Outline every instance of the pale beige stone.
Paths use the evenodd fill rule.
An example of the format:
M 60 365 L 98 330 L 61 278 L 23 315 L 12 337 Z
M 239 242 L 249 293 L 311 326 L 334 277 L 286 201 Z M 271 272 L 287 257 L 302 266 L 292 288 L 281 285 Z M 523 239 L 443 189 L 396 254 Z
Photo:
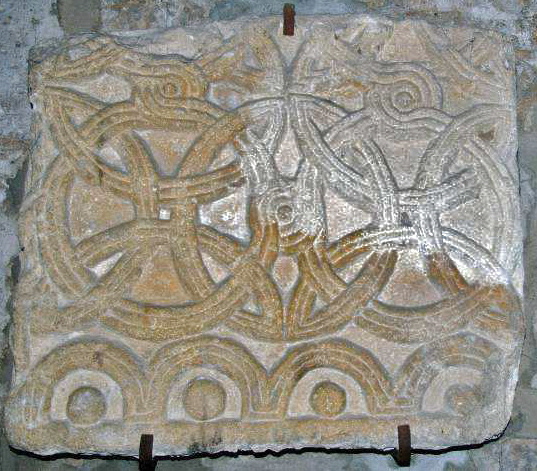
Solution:
M 467 29 L 439 29 L 420 22 L 393 22 L 363 17 L 298 18 L 295 37 L 283 37 L 279 18 L 222 23 L 143 36 L 93 36 L 76 39 L 36 58 L 31 75 L 36 141 L 29 164 L 25 200 L 21 211 L 22 273 L 16 294 L 13 343 L 16 371 L 5 418 L 12 445 L 42 454 L 61 452 L 137 454 L 140 433 L 154 433 L 156 454 L 178 455 L 204 451 L 278 449 L 309 446 L 394 448 L 399 424 L 410 424 L 415 448 L 436 448 L 480 442 L 501 433 L 509 419 L 523 334 L 521 307 L 521 245 L 513 88 L 513 66 L 509 46 L 497 34 Z

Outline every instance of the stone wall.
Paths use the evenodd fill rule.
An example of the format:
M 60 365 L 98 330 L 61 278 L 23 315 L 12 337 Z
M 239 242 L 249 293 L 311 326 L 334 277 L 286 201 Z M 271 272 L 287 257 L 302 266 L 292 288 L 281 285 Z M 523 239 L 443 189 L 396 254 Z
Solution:
M 9 382 L 11 362 L 7 347 L 10 305 L 10 288 L 16 282 L 18 270 L 17 253 L 25 249 L 17 242 L 15 217 L 22 189 L 25 156 L 30 148 L 31 106 L 27 98 L 27 61 L 30 48 L 67 35 L 98 30 L 110 32 L 183 26 L 211 20 L 224 20 L 247 16 L 261 16 L 280 13 L 284 2 L 279 0 L 120 0 L 66 0 L 55 2 L 51 0 L 7 0 L 0 4 L 0 54 L 2 66 L 0 70 L 0 327 L 5 333 L 0 339 L 3 378 L 0 384 L 0 395 L 4 396 Z M 521 0 L 405 0 L 338 0 L 334 1 L 296 0 L 297 22 L 303 14 L 325 14 L 366 13 L 384 15 L 395 19 L 421 18 L 436 24 L 457 25 L 472 25 L 496 30 L 511 36 L 516 51 L 517 65 L 519 138 L 519 162 L 521 170 L 522 200 L 526 218 L 525 264 L 526 276 L 525 292 L 527 320 L 527 332 L 512 420 L 501 439 L 476 448 L 456 450 L 447 453 L 414 455 L 411 469 L 444 470 L 528 470 L 537 468 L 537 360 L 534 330 L 537 326 L 533 314 L 537 305 L 535 290 L 537 281 L 537 211 L 534 205 L 534 176 L 537 171 L 537 161 L 532 150 L 537 148 L 537 2 Z M 162 460 L 157 469 L 221 470 L 316 469 L 360 469 L 369 470 L 398 469 L 393 460 L 387 453 L 329 453 L 314 450 L 273 454 L 209 457 L 202 457 L 185 460 Z M 76 456 L 45 460 L 12 451 L 0 436 L 0 469 L 38 469 L 42 470 L 95 469 L 138 469 L 135 461 L 122 460 L 82 459 Z

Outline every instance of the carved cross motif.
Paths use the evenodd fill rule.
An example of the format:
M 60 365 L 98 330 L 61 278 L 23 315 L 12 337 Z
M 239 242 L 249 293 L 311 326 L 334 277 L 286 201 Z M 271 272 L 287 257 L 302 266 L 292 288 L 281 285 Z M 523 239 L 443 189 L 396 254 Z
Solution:
M 33 76 L 41 143 L 33 153 L 21 223 L 26 261 L 17 294 L 16 376 L 8 417 L 12 440 L 35 451 L 103 450 L 129 454 L 137 445 L 137 432 L 154 434 L 159 453 L 193 453 L 197 442 L 210 452 L 245 446 L 361 445 L 384 447 L 395 444 L 395 421 L 407 420 L 420 447 L 453 445 L 484 440 L 507 419 L 497 411 L 490 430 L 463 432 L 466 423 L 509 405 L 522 332 L 519 281 L 521 240 L 518 212 L 518 182 L 514 168 L 514 124 L 508 52 L 489 54 L 490 44 L 506 48 L 498 36 L 486 36 L 481 54 L 469 55 L 460 43 L 470 39 L 467 29 L 436 33 L 426 24 L 357 18 L 345 20 L 303 20 L 293 36 L 283 37 L 276 19 L 236 29 L 218 45 L 205 45 L 194 58 L 150 53 L 108 37 L 94 37 L 67 46 L 35 66 Z M 80 430 L 81 442 L 65 436 L 70 426 Z M 103 444 L 99 430 L 106 429 L 113 439 Z M 456 91 L 473 83 L 468 96 Z

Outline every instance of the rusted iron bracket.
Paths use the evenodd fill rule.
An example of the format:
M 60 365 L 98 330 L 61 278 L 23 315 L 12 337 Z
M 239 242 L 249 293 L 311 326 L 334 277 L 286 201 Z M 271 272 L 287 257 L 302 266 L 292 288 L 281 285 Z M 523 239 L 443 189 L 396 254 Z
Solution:
M 153 438 L 154 438 L 152 434 L 142 434 L 140 438 L 139 457 L 139 471 L 155 471 L 157 463 L 157 460 L 153 456 Z
M 283 8 L 283 35 L 290 36 L 294 36 L 295 22 L 295 9 L 294 4 L 286 3 Z
M 396 463 L 401 467 L 409 467 L 411 459 L 411 433 L 409 425 L 405 424 L 406 425 L 398 425 L 398 447 L 395 451 L 394 456 Z

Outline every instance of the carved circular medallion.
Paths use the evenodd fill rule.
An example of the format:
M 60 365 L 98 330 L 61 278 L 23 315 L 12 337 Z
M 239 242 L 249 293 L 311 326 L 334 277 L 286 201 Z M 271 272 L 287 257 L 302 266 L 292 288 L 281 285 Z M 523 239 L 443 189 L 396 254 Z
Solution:
M 200 378 L 190 382 L 185 389 L 183 402 L 185 410 L 190 416 L 196 420 L 203 421 L 210 420 L 218 417 L 224 412 L 226 403 L 226 392 L 219 382 L 213 380 Z
M 328 381 L 324 381 L 315 386 L 310 395 L 310 404 L 313 409 L 319 416 L 334 417 L 340 414 L 345 410 L 346 404 L 346 393 L 344 389 L 335 383 Z
M 69 397 L 67 405 L 67 415 L 71 422 L 76 425 L 92 425 L 98 423 L 104 415 L 106 411 L 106 400 L 102 393 L 98 389 L 91 387 L 82 387 L 75 390 Z

